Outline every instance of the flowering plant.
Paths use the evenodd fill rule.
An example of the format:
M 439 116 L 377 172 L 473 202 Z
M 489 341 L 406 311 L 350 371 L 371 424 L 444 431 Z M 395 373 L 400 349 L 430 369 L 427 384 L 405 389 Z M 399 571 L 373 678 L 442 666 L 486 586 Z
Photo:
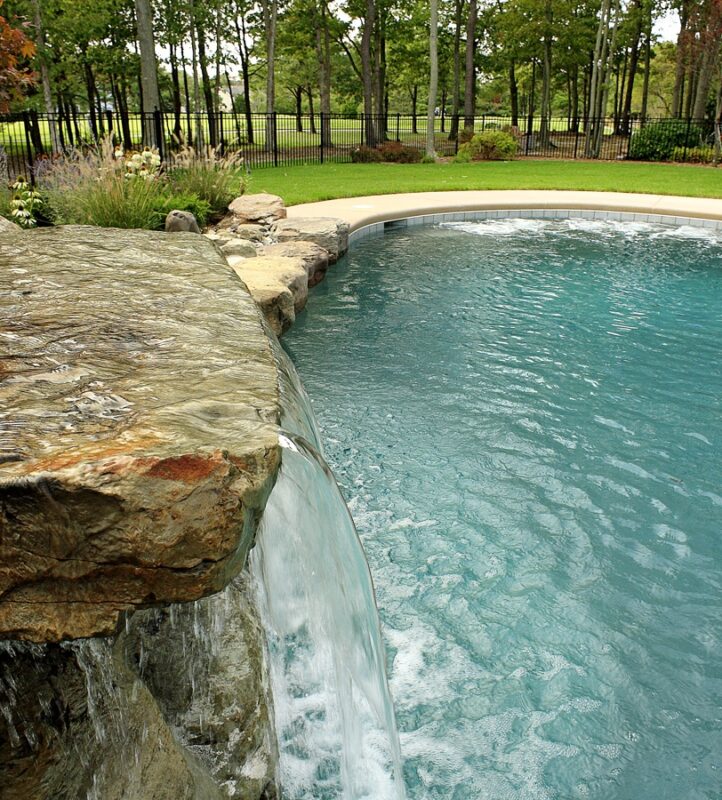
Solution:
M 40 196 L 32 187 L 28 185 L 24 177 L 21 176 L 13 183 L 12 188 L 14 192 L 11 202 L 11 215 L 16 223 L 24 228 L 31 228 L 37 225 L 35 213 L 38 207 L 42 205 L 42 200 Z
M 146 147 L 141 151 L 130 151 L 127 155 L 122 146 L 119 145 L 114 148 L 113 155 L 114 159 L 124 171 L 125 177 L 129 179 L 140 178 L 146 180 L 153 180 L 158 176 L 161 170 L 161 158 L 157 150 Z

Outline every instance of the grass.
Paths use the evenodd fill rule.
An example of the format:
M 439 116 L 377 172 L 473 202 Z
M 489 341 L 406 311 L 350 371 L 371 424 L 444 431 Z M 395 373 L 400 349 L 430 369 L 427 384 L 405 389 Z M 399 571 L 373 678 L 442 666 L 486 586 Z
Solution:
M 288 205 L 345 197 L 406 192 L 462 190 L 536 189 L 630 192 L 722 198 L 722 171 L 708 166 L 661 164 L 548 160 L 520 160 L 511 162 L 412 164 L 326 164 L 257 169 L 252 173 L 246 192 L 268 192 L 281 196 Z

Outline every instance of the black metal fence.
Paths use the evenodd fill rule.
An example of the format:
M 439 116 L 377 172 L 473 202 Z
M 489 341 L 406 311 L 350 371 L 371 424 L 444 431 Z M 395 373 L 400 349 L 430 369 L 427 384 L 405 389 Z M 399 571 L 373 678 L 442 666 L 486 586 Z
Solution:
M 43 115 L 32 112 L 0 117 L 0 167 L 10 178 L 23 173 L 32 180 L 37 162 L 53 157 L 53 153 L 92 146 L 109 137 L 129 150 L 155 145 L 166 160 L 185 145 L 199 150 L 211 145 L 219 153 L 239 153 L 247 169 L 303 163 L 349 162 L 354 149 L 391 140 L 424 151 L 426 136 L 426 116 L 392 114 L 381 116 L 303 115 L 220 112 L 214 115 L 164 112 L 120 116 L 109 110 L 101 114 Z M 518 142 L 518 155 L 523 158 L 668 160 L 706 162 L 714 160 L 715 123 L 706 120 L 651 119 L 626 121 L 614 118 L 576 120 L 560 116 L 544 121 L 537 117 L 526 118 L 513 126 L 511 117 L 481 114 L 473 119 L 473 133 L 498 129 L 512 134 Z M 465 125 L 464 119 L 443 115 L 436 118 L 435 146 L 438 156 L 453 156 L 470 133 L 472 125 Z

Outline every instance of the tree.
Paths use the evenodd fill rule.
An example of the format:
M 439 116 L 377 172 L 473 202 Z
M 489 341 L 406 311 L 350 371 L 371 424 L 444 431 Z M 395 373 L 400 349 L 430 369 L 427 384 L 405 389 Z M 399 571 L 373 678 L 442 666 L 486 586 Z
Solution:
M 430 21 L 429 44 L 430 63 L 427 113 L 426 156 L 435 157 L 435 117 L 438 83 L 438 0 L 430 0 Z
M 35 75 L 27 65 L 29 60 L 35 54 L 35 46 L 25 33 L 22 27 L 14 27 L 4 16 L 0 16 L 0 113 L 7 113 L 10 109 L 11 103 L 20 99 L 24 91 L 35 84 Z M 0 0 L 0 8 L 4 1 Z
M 153 28 L 150 0 L 135 0 L 138 39 L 140 51 L 141 81 L 143 96 L 143 103 L 146 114 L 161 109 L 160 100 Z M 156 146 L 161 145 L 156 139 L 155 125 L 152 117 L 146 116 L 143 121 L 144 135 L 145 141 Z

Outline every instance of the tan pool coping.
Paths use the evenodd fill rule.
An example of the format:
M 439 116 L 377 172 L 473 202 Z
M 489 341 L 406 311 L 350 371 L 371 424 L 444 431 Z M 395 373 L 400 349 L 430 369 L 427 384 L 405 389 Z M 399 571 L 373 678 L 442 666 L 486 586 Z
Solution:
M 448 191 L 393 194 L 355 197 L 309 203 L 288 207 L 288 217 L 337 217 L 347 221 L 352 232 L 370 224 L 433 214 L 490 210 L 533 209 L 554 209 L 615 211 L 637 214 L 654 214 L 675 217 L 689 217 L 722 221 L 722 199 L 608 192 L 540 190 L 494 190 L 490 191 Z

